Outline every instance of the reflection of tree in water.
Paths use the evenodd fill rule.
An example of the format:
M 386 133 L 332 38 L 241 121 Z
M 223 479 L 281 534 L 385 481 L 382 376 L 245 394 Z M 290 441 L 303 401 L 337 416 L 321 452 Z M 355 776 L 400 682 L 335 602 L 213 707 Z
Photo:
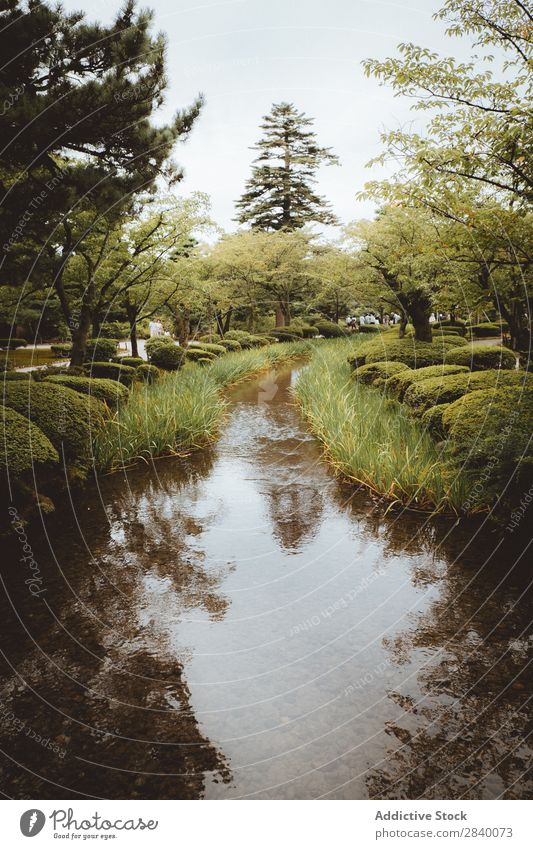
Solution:
M 263 490 L 268 504 L 274 535 L 284 549 L 288 551 L 298 551 L 317 533 L 323 508 L 322 496 L 314 486 L 288 480 L 285 485 L 280 486 L 278 482 L 270 485 Z
M 110 798 L 198 798 L 204 794 L 206 774 L 218 776 L 214 780 L 230 781 L 230 774 L 224 758 L 201 732 L 192 709 L 175 627 L 184 609 L 201 609 L 211 618 L 223 617 L 228 602 L 216 593 L 222 573 L 205 573 L 201 550 L 193 544 L 201 532 L 202 521 L 180 513 L 180 486 L 194 488 L 201 503 L 201 474 L 189 468 L 181 481 L 172 465 L 158 470 L 161 486 L 144 485 L 132 475 L 129 492 L 106 494 L 106 500 L 115 505 L 108 521 L 99 503 L 85 500 L 76 513 L 86 540 L 92 541 L 89 555 L 78 533 L 64 533 L 51 533 L 61 546 L 54 551 L 63 574 L 56 568 L 44 543 L 32 538 L 35 554 L 48 583 L 45 600 L 32 598 L 14 571 L 6 576 L 14 610 L 3 600 L 3 650 L 9 662 L 0 693 L 0 743 L 7 756 L 3 761 L 3 792 L 13 797 L 64 798 L 91 796 Z M 35 641 L 26 634 L 18 616 Z
M 411 662 L 422 665 L 416 676 L 388 696 L 398 705 L 399 720 L 387 724 L 392 746 L 385 763 L 371 771 L 367 783 L 371 798 L 496 798 L 529 798 L 532 789 L 527 772 L 532 753 L 526 739 L 531 732 L 531 676 L 526 672 L 531 653 L 531 594 L 527 593 L 529 579 L 525 561 L 515 564 L 515 552 L 502 548 L 490 559 L 496 540 L 470 541 L 473 527 L 464 526 L 462 534 L 447 535 L 445 526 L 440 522 L 430 530 L 440 539 L 439 553 L 448 560 L 436 574 L 433 559 L 428 555 L 427 569 L 419 567 L 412 577 L 417 584 L 430 584 L 440 577 L 440 596 L 413 626 L 387 643 L 394 663 L 405 668 L 406 678 L 412 674 Z

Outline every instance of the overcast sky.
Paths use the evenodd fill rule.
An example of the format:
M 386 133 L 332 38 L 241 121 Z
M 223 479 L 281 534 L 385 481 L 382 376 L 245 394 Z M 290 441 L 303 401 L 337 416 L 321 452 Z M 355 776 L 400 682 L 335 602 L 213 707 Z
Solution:
M 213 216 L 224 229 L 236 229 L 234 202 L 243 190 L 255 153 L 249 149 L 259 137 L 258 124 L 273 102 L 290 101 L 314 119 L 319 142 L 334 149 L 341 161 L 341 167 L 324 167 L 319 174 L 319 191 L 328 198 L 342 222 L 372 215 L 373 204 L 354 199 L 367 180 L 384 175 L 383 169 L 365 169 L 366 163 L 381 150 L 380 130 L 406 124 L 418 118 L 409 111 L 409 101 L 393 97 L 391 91 L 364 76 L 361 62 L 364 58 L 394 55 L 399 42 L 412 41 L 442 52 L 468 57 L 468 45 L 445 36 L 443 22 L 432 20 L 432 14 L 442 5 L 440 0 L 410 0 L 406 3 L 381 0 L 232 0 L 211 4 L 198 0 L 148 0 L 146 4 L 155 10 L 155 27 L 167 34 L 170 85 L 165 110 L 167 116 L 189 103 L 200 90 L 207 98 L 204 110 L 187 143 L 178 147 L 176 159 L 185 167 L 186 177 L 177 190 L 179 194 L 200 190 L 211 195 Z M 91 0 L 87 8 L 87 18 L 107 21 L 120 5 L 116 0 Z M 78 9 L 81 3 L 69 0 L 63 4 L 67 9 Z

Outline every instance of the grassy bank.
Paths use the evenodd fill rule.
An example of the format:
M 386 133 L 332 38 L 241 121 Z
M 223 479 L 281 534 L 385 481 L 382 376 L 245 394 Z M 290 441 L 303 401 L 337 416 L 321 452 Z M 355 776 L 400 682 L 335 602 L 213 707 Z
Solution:
M 366 343 L 340 340 L 329 344 L 318 351 L 311 363 L 302 373 L 295 389 L 295 394 L 301 410 L 316 437 L 323 443 L 328 460 L 343 477 L 362 484 L 381 496 L 414 509 L 459 512 L 467 494 L 467 482 L 451 470 L 446 457 L 424 428 L 419 425 L 402 406 L 373 390 L 355 383 L 346 358 Z
M 98 435 L 94 447 L 96 467 L 101 470 L 114 470 L 139 460 L 174 454 L 201 447 L 214 438 L 227 405 L 221 390 L 252 375 L 282 362 L 309 355 L 313 348 L 313 342 L 295 342 L 262 347 L 225 354 L 206 366 L 188 364 L 180 371 L 167 375 L 154 385 L 135 387 L 128 401 Z

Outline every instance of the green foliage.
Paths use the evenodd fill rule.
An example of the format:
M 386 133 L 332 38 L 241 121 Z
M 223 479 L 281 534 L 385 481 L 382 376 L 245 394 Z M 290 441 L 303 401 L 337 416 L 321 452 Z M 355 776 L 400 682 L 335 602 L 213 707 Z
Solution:
M 501 497 L 512 480 L 515 491 L 519 494 L 531 484 L 533 468 L 533 453 L 531 439 L 533 416 L 533 386 L 530 382 L 527 386 L 516 386 L 502 387 L 496 392 L 490 390 L 478 390 L 448 406 L 443 415 L 443 423 L 451 440 L 452 450 L 459 464 L 472 471 L 472 490 L 469 497 L 472 504 L 494 501 Z
M 491 337 L 500 337 L 502 334 L 502 324 L 492 323 L 482 323 L 475 325 L 470 325 L 468 328 L 469 332 L 476 338 Z
M 94 398 L 105 403 L 111 408 L 116 407 L 118 403 L 126 400 L 129 394 L 128 388 L 118 381 L 104 378 L 93 378 L 71 375 L 53 375 L 45 378 L 46 383 L 50 382 L 64 386 L 80 393 L 89 395 Z
M 118 355 L 113 357 L 113 361 L 124 365 L 128 365 L 136 368 L 137 366 L 141 365 L 145 362 L 142 357 L 137 357 L 126 355 L 122 356 Z
M 220 344 L 203 342 L 200 346 L 202 350 L 207 351 L 215 355 L 215 356 L 219 356 L 226 353 L 226 347 Z
M 378 386 L 392 376 L 410 370 L 404 363 L 392 362 L 377 362 L 359 366 L 353 373 L 354 378 L 364 384 L 375 384 Z
M 435 322 L 431 327 L 435 329 L 449 330 L 453 330 L 463 336 L 465 335 L 466 331 L 466 323 L 461 320 L 455 320 L 449 319 Z
M 412 368 L 421 368 L 442 363 L 449 348 L 453 347 L 455 343 L 445 339 L 435 339 L 432 343 L 422 342 L 416 342 L 414 338 L 397 339 L 386 334 L 381 334 L 379 339 L 372 340 L 362 346 L 356 357 L 356 365 L 360 365 L 362 356 L 366 362 L 374 362 L 388 360 L 402 362 Z
M 221 339 L 219 344 L 223 345 L 228 351 L 236 351 L 241 350 L 241 346 L 239 342 L 232 339 L 225 338 Z
M 87 344 L 86 355 L 86 360 L 89 361 L 103 362 L 112 359 L 116 353 L 117 347 L 117 341 L 114 339 L 108 339 L 101 337 L 97 339 L 89 339 Z
M 297 356 L 301 357 L 309 352 L 309 343 L 303 342 L 264 347 L 260 349 L 229 353 L 223 357 L 209 359 L 204 368 L 185 368 L 178 374 L 172 374 L 152 386 L 136 385 L 126 404 L 119 409 L 111 423 L 98 434 L 95 449 L 98 467 L 106 469 L 119 467 L 140 457 L 153 457 L 202 446 L 211 440 L 215 434 L 226 405 L 220 394 L 221 389 L 263 369 Z
M 51 345 L 51 351 L 61 357 L 67 358 L 70 355 L 72 347 L 71 343 L 56 343 Z
M 287 326 L 276 328 L 274 329 L 273 334 L 279 341 L 293 341 L 303 337 L 303 329 L 299 326 L 295 326 L 287 325 Z
M 406 370 L 387 379 L 384 386 L 388 394 L 401 401 L 406 391 L 413 383 L 431 378 L 436 378 L 461 373 L 469 373 L 469 369 L 463 366 L 459 366 L 439 364 L 440 365 L 426 367 L 419 369 L 412 369 Z
M 13 409 L 0 406 L 0 427 L 2 447 L 0 451 L 0 468 L 4 474 L 7 470 L 11 476 L 17 477 L 29 472 L 37 465 L 48 463 L 57 463 L 59 458 L 56 450 L 48 438 L 35 424 Z
M 448 474 L 445 459 L 430 436 L 402 406 L 353 380 L 346 359 L 352 344 L 349 340 L 332 343 L 324 348 L 302 372 L 295 388 L 295 393 L 302 411 L 315 435 L 324 445 L 327 458 L 338 472 L 353 482 L 364 484 L 372 491 L 397 503 L 420 509 L 459 509 L 464 496 L 461 476 Z
M 103 336 L 109 339 L 122 340 L 128 337 L 130 332 L 130 328 L 128 322 L 124 321 L 105 321 L 101 328 L 101 332 Z
M 203 360 L 207 359 L 211 361 L 216 358 L 214 354 L 203 349 L 198 346 L 186 348 L 185 351 L 185 356 L 186 360 L 193 362 L 198 362 L 199 360 Z
M 9 371 L 5 371 L 0 374 L 0 381 L 5 380 L 7 381 L 30 380 L 32 379 L 32 372 Z
M 311 222 L 334 225 L 338 223 L 325 200 L 316 194 L 313 187 L 315 171 L 323 164 L 338 164 L 338 160 L 328 149 L 318 146 L 315 134 L 310 128 L 313 122 L 289 103 L 279 103 L 272 106 L 271 113 L 263 117 L 261 128 L 264 135 L 255 147 L 259 154 L 254 163 L 251 177 L 247 183 L 245 192 L 237 202 L 239 213 L 238 221 L 242 224 L 250 224 L 252 228 L 266 231 L 295 230 Z
M 436 404 L 449 403 L 477 389 L 492 389 L 493 393 L 497 394 L 501 388 L 518 385 L 526 379 L 525 373 L 509 371 L 487 370 L 488 371 L 461 373 L 426 379 L 412 384 L 406 390 L 403 400 L 416 411 L 420 412 Z
M 136 367 L 135 372 L 136 379 L 144 381 L 146 383 L 151 384 L 157 381 L 161 374 L 160 370 L 154 365 L 142 362 L 142 364 Z
M 0 338 L 0 348 L 5 349 L 15 349 L 19 347 L 23 347 L 27 346 L 28 342 L 24 339 L 20 338 L 12 337 L 10 338 Z
M 135 375 L 135 370 L 133 367 L 110 362 L 92 362 L 84 367 L 86 372 L 91 378 L 104 378 L 119 381 L 126 386 L 130 386 L 134 379 Z
M 320 335 L 326 338 L 340 338 L 346 335 L 343 329 L 338 324 L 321 318 L 320 320 L 316 321 L 314 326 Z
M 175 343 L 171 336 L 156 336 L 146 340 L 145 347 L 146 354 L 150 358 L 152 351 L 153 351 L 161 347 L 164 347 Z
M 474 371 L 478 371 L 490 369 L 516 369 L 516 356 L 511 350 L 504 347 L 492 345 L 474 347 L 467 345 L 448 352 L 446 355 L 446 363 L 460 365 L 464 365 L 469 367 Z
M 440 440 L 446 438 L 446 429 L 442 421 L 443 415 L 450 405 L 447 403 L 443 403 L 430 407 L 424 411 L 421 417 L 421 423 L 435 439 Z
M 379 325 L 370 325 L 364 324 L 366 325 L 359 325 L 359 332 L 363 334 L 369 334 L 378 333 L 382 330 Z
M 150 363 L 163 370 L 168 371 L 176 371 L 182 367 L 185 357 L 185 350 L 179 346 L 171 339 L 167 339 L 166 343 L 155 346 L 151 346 L 149 354 Z
M 4 405 L 27 417 L 42 430 L 59 453 L 60 457 L 64 456 L 67 463 L 84 469 L 89 465 L 92 455 L 92 435 L 100 429 L 103 423 L 105 407 L 94 399 L 61 385 L 55 385 L 46 381 L 42 382 L 15 381 L 4 385 Z
M 263 340 L 259 343 L 253 340 L 260 339 L 260 337 L 255 337 L 251 334 L 245 331 L 237 330 L 226 332 L 224 339 L 228 341 L 237 341 L 242 349 L 250 349 L 257 346 L 259 344 L 263 344 Z

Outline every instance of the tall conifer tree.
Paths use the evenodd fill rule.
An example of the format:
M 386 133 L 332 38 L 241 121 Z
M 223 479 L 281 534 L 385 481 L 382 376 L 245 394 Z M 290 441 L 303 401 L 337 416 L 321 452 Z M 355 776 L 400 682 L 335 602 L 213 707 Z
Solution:
M 259 154 L 254 162 L 251 178 L 247 182 L 245 192 L 237 202 L 239 222 L 265 231 L 296 230 L 311 222 L 333 225 L 339 223 L 325 199 L 314 192 L 317 168 L 324 164 L 338 164 L 338 160 L 329 148 L 320 147 L 312 130 L 313 119 L 298 111 L 291 103 L 273 104 L 271 113 L 264 117 L 261 125 L 264 135 L 254 148 Z

